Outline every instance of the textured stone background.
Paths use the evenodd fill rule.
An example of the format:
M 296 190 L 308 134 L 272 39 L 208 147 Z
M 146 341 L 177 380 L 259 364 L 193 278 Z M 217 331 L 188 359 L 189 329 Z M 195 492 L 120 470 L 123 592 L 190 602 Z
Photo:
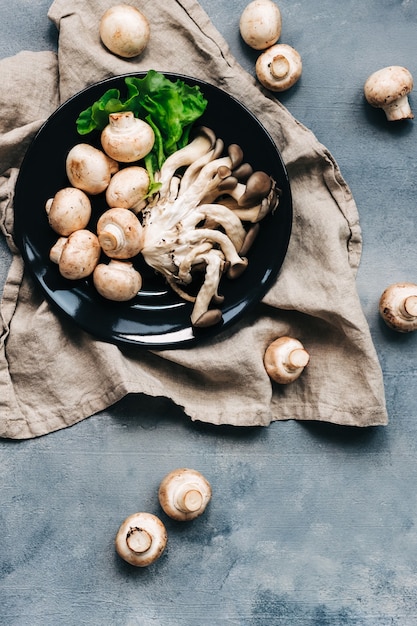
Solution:
M 304 72 L 297 86 L 279 98 L 331 150 L 355 196 L 361 217 L 364 245 L 357 286 L 383 368 L 390 424 L 387 428 L 363 430 L 337 428 L 319 424 L 275 423 L 266 429 L 240 430 L 197 426 L 167 402 L 131 397 L 108 411 L 44 438 L 23 442 L 0 441 L 0 623 L 8 626 L 109 625 L 207 626 L 211 624 L 309 626 L 411 626 L 417 623 L 417 494 L 416 490 L 417 400 L 415 392 L 417 336 L 402 336 L 387 330 L 377 313 L 378 297 L 388 284 L 401 280 L 416 281 L 416 199 L 415 192 L 416 122 L 391 126 L 363 101 L 362 87 L 369 73 L 385 65 L 405 64 L 417 78 L 417 2 L 413 0 L 299 0 L 279 0 L 284 23 L 281 41 L 295 46 L 303 57 Z M 140 509 L 159 512 L 156 495 L 159 480 L 176 466 L 192 466 L 203 472 L 213 485 L 214 497 L 205 516 L 187 526 L 167 521 L 169 548 L 157 564 L 148 570 L 133 569 L 116 558 L 112 539 L 125 516 Z M 56 49 L 56 34 L 46 15 L 51 0 L 18 0 L 0 5 L 0 58 L 24 50 Z M 256 55 L 241 42 L 238 31 L 239 16 L 247 3 L 243 0 L 201 0 L 204 7 L 242 65 L 253 74 Z M 0 238 L 0 280 L 4 282 L 10 255 Z

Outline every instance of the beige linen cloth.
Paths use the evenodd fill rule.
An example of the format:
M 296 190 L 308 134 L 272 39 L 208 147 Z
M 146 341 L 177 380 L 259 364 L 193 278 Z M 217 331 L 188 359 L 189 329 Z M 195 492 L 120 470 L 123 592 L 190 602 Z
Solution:
M 59 52 L 24 52 L 0 62 L 0 174 L 1 227 L 14 256 L 3 294 L 0 366 L 0 436 L 7 438 L 30 438 L 64 428 L 105 409 L 128 394 L 136 394 L 139 409 L 142 395 L 170 397 L 192 420 L 241 426 L 267 425 L 276 420 L 315 420 L 354 426 L 386 425 L 387 419 L 381 370 L 357 294 L 355 276 L 361 253 L 361 235 L 356 204 L 333 158 L 308 129 L 295 120 L 277 100 L 261 90 L 252 76 L 241 68 L 199 4 L 193 0 L 130 1 L 148 16 L 152 29 L 150 45 L 138 59 L 121 60 L 101 47 L 98 32 L 99 18 L 113 0 L 55 0 L 48 14 L 59 30 Z M 279 277 L 262 302 L 237 324 L 198 348 L 155 351 L 117 346 L 99 341 L 53 312 L 25 271 L 21 257 L 13 242 L 13 189 L 22 156 L 38 128 L 59 104 L 87 85 L 113 75 L 151 68 L 163 72 L 179 72 L 209 81 L 240 99 L 261 121 L 277 143 L 287 167 L 292 189 L 294 209 L 293 231 L 288 253 Z M 300 338 L 311 355 L 310 365 L 296 382 L 287 386 L 272 384 L 263 367 L 263 356 L 268 343 L 283 333 Z

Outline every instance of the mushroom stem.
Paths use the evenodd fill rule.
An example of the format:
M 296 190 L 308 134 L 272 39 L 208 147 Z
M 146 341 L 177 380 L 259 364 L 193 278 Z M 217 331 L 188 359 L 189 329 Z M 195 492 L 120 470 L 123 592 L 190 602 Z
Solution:
M 289 60 L 284 56 L 280 54 L 274 56 L 270 64 L 270 69 L 272 76 L 276 79 L 281 80 L 288 75 L 290 67 Z
M 203 503 L 203 496 L 201 492 L 197 486 L 185 485 L 181 485 L 175 493 L 174 498 L 175 506 L 181 511 L 185 513 L 193 513 L 199 510 Z
M 407 296 L 402 306 L 404 317 L 407 317 L 411 319 L 417 317 L 417 295 Z
M 99 238 L 100 244 L 104 251 L 108 251 L 117 252 L 123 247 L 125 239 L 123 230 L 119 226 L 115 224 L 107 224 L 104 229 L 100 233 Z
M 388 121 L 398 121 L 404 119 L 412 119 L 414 116 L 411 109 L 407 94 L 394 101 L 382 107 L 386 115 Z
M 152 539 L 149 533 L 145 529 L 136 527 L 130 529 L 126 537 L 126 543 L 129 549 L 137 554 L 141 554 L 149 550 L 152 543 Z
M 284 366 L 290 371 L 294 371 L 300 368 L 304 368 L 308 364 L 309 358 L 309 353 L 304 349 L 298 348 L 291 351 L 288 355 L 286 361 L 284 361 Z

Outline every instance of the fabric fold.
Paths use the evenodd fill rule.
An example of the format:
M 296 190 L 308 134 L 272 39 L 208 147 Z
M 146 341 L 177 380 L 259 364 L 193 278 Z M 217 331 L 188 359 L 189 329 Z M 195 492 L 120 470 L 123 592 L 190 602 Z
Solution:
M 158 6 L 151 0 L 135 3 L 151 22 L 151 39 L 148 47 L 138 59 L 126 60 L 113 56 L 100 43 L 98 31 L 99 16 L 112 4 L 110 0 L 55 0 L 47 13 L 59 31 L 58 53 L 25 53 L 0 61 L 0 71 L 13 79 L 14 89 L 11 94 L 8 80 L 0 85 L 0 102 L 8 102 L 8 112 L 0 129 L 0 211 L 2 228 L 14 256 L 3 293 L 0 365 L 0 436 L 19 439 L 33 437 L 64 428 L 103 410 L 129 394 L 170 398 L 191 420 L 240 426 L 267 426 L 270 422 L 289 419 L 321 421 L 363 427 L 387 424 L 382 373 L 354 282 L 361 255 L 362 242 L 357 204 L 333 157 L 308 128 L 299 123 L 275 97 L 259 87 L 254 78 L 242 69 L 200 5 L 193 0 L 169 0 Z M 231 328 L 193 349 L 148 350 L 117 346 L 94 339 L 52 308 L 27 273 L 13 241 L 13 186 L 24 151 L 37 129 L 59 104 L 87 86 L 110 76 L 150 69 L 193 76 L 216 85 L 241 101 L 262 123 L 279 148 L 287 168 L 293 199 L 293 228 L 289 249 L 279 276 L 262 301 Z M 283 387 L 271 382 L 263 366 L 263 356 L 269 342 L 284 333 L 302 340 L 311 355 L 310 364 L 295 383 Z M 10 113 L 23 105 L 28 76 L 34 76 L 32 104 L 13 121 Z

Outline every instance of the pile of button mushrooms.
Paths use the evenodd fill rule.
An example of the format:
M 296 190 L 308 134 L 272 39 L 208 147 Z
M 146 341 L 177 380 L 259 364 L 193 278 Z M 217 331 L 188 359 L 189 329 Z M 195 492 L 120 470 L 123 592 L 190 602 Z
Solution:
M 226 147 L 210 128 L 201 127 L 190 144 L 169 157 L 155 177 L 161 186 L 157 194 L 147 197 L 150 181 L 147 170 L 138 163 L 150 150 L 154 141 L 153 129 L 130 112 L 110 114 L 108 126 L 101 135 L 102 151 L 88 144 L 78 144 L 69 151 L 66 166 L 70 186 L 60 190 L 46 204 L 49 224 L 60 237 L 50 251 L 50 259 L 58 264 L 61 274 L 68 279 L 79 279 L 92 275 L 95 287 L 102 296 L 110 300 L 125 301 L 132 299 L 142 287 L 142 279 L 133 262 L 136 255 L 141 254 L 148 265 L 164 276 L 171 288 L 184 299 L 193 302 L 191 321 L 195 327 L 208 327 L 222 320 L 219 284 L 223 274 L 233 280 L 241 275 L 248 263 L 246 255 L 257 234 L 260 221 L 279 204 L 279 192 L 275 182 L 266 172 L 253 172 L 250 164 L 244 162 L 242 150 L 235 144 Z M 273 92 L 284 91 L 295 85 L 302 73 L 302 56 L 291 46 L 278 42 L 282 28 L 281 11 L 272 0 L 253 0 L 244 8 L 239 21 L 240 34 L 246 44 L 260 53 L 255 66 L 256 75 L 262 86 Z M 364 97 L 371 106 L 383 109 L 388 123 L 414 118 L 408 99 L 413 87 L 413 77 L 405 67 L 393 65 L 374 71 L 364 84 Z M 150 24 L 142 13 L 126 5 L 115 5 L 103 15 L 100 24 L 100 38 L 108 51 L 122 57 L 131 57 L 142 53 L 150 38 Z M 309 362 L 309 354 L 296 338 L 279 337 L 269 345 L 264 356 L 265 368 L 271 379 L 281 384 L 287 384 L 297 379 Z M 417 285 L 409 282 L 390 285 L 382 294 L 379 305 L 380 314 L 389 327 L 400 332 L 417 330 Z M 88 229 L 92 213 L 91 196 L 105 192 L 108 209 L 99 217 L 96 233 Z M 195 277 L 200 275 L 197 296 L 188 288 L 196 283 Z
M 92 275 L 94 286 L 103 297 L 117 301 L 131 300 L 141 288 L 142 277 L 134 266 L 134 258 L 140 253 L 148 265 L 164 277 L 172 289 L 184 299 L 193 302 L 191 321 L 194 327 L 207 327 L 220 322 L 222 297 L 219 293 L 219 282 L 224 274 L 230 279 L 238 278 L 249 264 L 246 255 L 256 236 L 260 221 L 279 204 L 279 191 L 273 178 L 263 171 L 255 171 L 243 158 L 243 151 L 236 143 L 225 148 L 224 143 L 209 127 L 199 127 L 189 144 L 170 155 L 155 176 L 161 187 L 154 195 L 147 197 L 150 182 L 148 171 L 137 163 L 151 151 L 154 141 L 154 131 L 146 122 L 135 117 L 130 111 L 109 114 L 109 123 L 101 133 L 101 149 L 85 143 L 76 144 L 69 152 L 66 161 L 66 171 L 70 186 L 60 190 L 45 203 L 49 224 L 61 236 L 50 251 L 50 259 L 57 264 L 62 275 L 69 279 L 81 279 Z M 92 211 L 90 197 L 104 192 L 108 207 L 99 218 L 95 233 L 88 229 Z M 200 285 L 196 295 L 187 289 L 191 284 Z

